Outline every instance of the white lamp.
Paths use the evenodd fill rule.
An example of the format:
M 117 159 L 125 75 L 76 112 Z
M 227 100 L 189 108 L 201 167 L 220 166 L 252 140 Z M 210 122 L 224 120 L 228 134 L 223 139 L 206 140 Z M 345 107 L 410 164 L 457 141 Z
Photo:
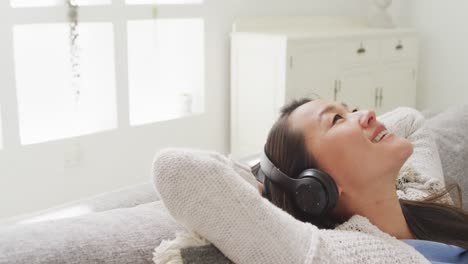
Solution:
M 387 12 L 387 8 L 391 5 L 392 1 L 393 0 L 373 0 L 373 1 L 377 8 L 377 12 L 375 15 L 371 16 L 369 21 L 369 25 L 373 27 L 386 28 L 390 28 L 394 27 L 394 25 L 391 17 Z

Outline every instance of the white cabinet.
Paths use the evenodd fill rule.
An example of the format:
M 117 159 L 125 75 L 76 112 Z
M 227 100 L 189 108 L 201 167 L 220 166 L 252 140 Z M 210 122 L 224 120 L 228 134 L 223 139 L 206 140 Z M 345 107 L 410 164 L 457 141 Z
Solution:
M 314 93 L 325 99 L 332 100 L 334 95 L 335 79 L 336 78 L 337 66 L 334 62 L 336 59 L 335 48 L 333 43 L 318 43 L 320 44 L 300 45 L 290 48 L 289 53 L 289 61 L 286 86 L 289 87 L 285 90 L 286 98 L 293 98 L 305 96 L 312 96 Z
M 416 98 L 416 66 L 410 62 L 403 62 L 401 63 L 385 64 L 380 72 L 381 76 L 379 78 L 380 97 L 379 104 L 379 112 L 387 112 L 401 105 L 408 106 L 414 106 Z
M 337 85 L 336 100 L 334 97 L 334 101 L 343 102 L 350 106 L 350 108 L 369 109 L 375 109 L 374 104 L 375 93 L 376 75 L 375 70 L 371 68 L 356 68 L 358 69 L 347 70 L 343 71 L 338 74 Z
M 418 42 L 415 32 L 410 29 L 381 29 L 356 28 L 348 30 L 293 32 L 236 32 L 231 35 L 231 153 L 233 157 L 239 158 L 258 153 L 262 150 L 269 130 L 279 114 L 279 109 L 293 98 L 308 97 L 318 97 L 331 101 L 343 102 L 353 108 L 374 109 L 378 115 L 399 106 L 415 107 L 418 52 Z

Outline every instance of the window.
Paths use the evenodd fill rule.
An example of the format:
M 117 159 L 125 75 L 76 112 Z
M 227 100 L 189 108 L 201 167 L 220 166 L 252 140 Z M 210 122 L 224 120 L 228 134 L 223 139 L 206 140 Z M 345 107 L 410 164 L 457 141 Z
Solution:
M 126 0 L 126 3 L 131 5 L 136 4 L 199 4 L 203 2 L 203 0 Z
M 195 113 L 203 111 L 201 90 L 203 86 L 204 65 L 203 58 L 203 19 L 161 19 L 157 20 L 128 21 L 128 43 L 130 110 L 130 125 L 137 125 L 175 118 L 186 114 Z
M 14 40 L 16 71 L 16 81 L 20 130 L 20 136 L 22 144 L 30 144 L 44 141 L 89 134 L 95 132 L 116 128 L 117 124 L 116 115 L 116 101 L 114 67 L 114 57 L 112 23 L 84 23 L 80 25 L 80 33 L 78 46 L 80 47 L 80 81 L 79 96 L 73 86 L 72 69 L 70 62 L 68 31 L 68 24 L 39 24 L 14 26 Z
M 69 0 L 81 7 L 70 6 L 68 0 L 10 0 L 9 4 L 0 3 L 0 8 L 6 8 L 7 20 L 12 32 L 12 50 L 3 52 L 14 52 L 14 67 L 16 84 L 17 114 L 21 144 L 30 144 L 84 135 L 134 125 L 141 125 L 204 112 L 204 22 L 203 15 L 197 5 L 203 4 L 203 0 Z M 165 14 L 163 18 L 155 17 L 155 10 L 164 10 L 166 4 L 170 15 Z M 77 25 L 63 14 L 73 14 L 77 14 Z
M 52 6 L 63 5 L 67 4 L 68 0 L 10 0 L 11 2 L 11 6 L 15 8 L 22 7 L 41 7 Z M 86 5 L 97 5 L 110 4 L 112 0 L 73 0 L 73 3 L 81 6 Z

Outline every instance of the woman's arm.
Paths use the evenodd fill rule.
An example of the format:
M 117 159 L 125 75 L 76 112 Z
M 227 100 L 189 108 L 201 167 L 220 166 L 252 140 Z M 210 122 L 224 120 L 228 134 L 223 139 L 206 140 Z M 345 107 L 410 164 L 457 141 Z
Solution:
M 256 187 L 248 178 L 255 180 L 253 175 L 242 175 L 242 171 L 238 171 L 239 167 L 233 166 L 232 161 L 215 152 L 201 151 L 182 149 L 165 149 L 156 155 L 153 165 L 153 171 L 155 184 L 163 202 L 171 214 L 178 222 L 207 239 L 223 252 L 226 256 L 236 263 L 311 263 L 316 253 L 319 236 L 318 229 L 313 225 L 296 220 L 290 215 L 260 196 Z
M 255 176 L 246 174 L 225 157 L 215 152 L 199 151 L 184 149 L 165 149 L 156 155 L 153 165 L 154 180 L 163 202 L 172 216 L 181 224 L 190 230 L 197 233 L 212 243 L 232 261 L 239 264 L 258 263 L 278 264 L 343 263 L 370 263 L 374 264 L 387 263 L 428 263 L 422 256 L 409 246 L 382 232 L 365 218 L 360 216 L 354 216 L 337 230 L 318 230 L 315 226 L 297 220 L 259 195 L 256 186 L 251 181 Z

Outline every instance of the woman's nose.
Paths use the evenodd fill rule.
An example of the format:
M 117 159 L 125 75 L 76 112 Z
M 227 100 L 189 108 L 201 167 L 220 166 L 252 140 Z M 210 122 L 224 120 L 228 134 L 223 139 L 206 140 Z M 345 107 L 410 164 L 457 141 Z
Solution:
M 364 110 L 360 112 L 362 114 L 359 119 L 361 126 L 366 127 L 370 126 L 376 119 L 376 113 L 372 110 Z

